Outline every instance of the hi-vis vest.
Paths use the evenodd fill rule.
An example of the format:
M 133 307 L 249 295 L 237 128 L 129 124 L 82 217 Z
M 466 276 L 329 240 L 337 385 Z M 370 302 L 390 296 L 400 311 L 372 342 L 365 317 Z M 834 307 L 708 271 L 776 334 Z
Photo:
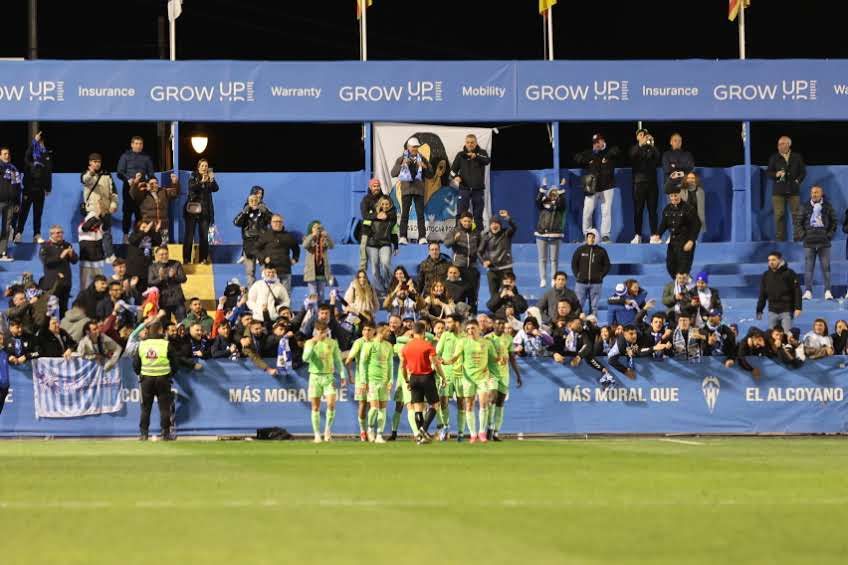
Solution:
M 141 362 L 141 372 L 142 376 L 162 376 L 170 374 L 171 369 L 167 354 L 168 346 L 168 341 L 165 339 L 146 339 L 140 343 L 138 350 Z

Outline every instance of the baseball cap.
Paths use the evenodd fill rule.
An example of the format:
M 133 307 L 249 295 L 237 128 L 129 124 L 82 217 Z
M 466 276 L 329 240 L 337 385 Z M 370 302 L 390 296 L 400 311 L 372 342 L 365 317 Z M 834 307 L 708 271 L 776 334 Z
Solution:
M 407 140 L 407 145 L 408 147 L 419 146 L 421 145 L 417 137 L 412 137 Z
M 98 153 L 91 153 L 88 158 L 89 161 L 102 161 L 102 155 Z
M 603 134 L 599 133 L 595 133 L 592 137 L 592 142 L 594 143 L 600 141 L 605 141 Z
M 714 308 L 709 311 L 708 314 L 711 317 L 716 316 L 720 317 L 722 314 L 721 310 L 717 309 Z
M 620 295 L 622 295 L 626 293 L 626 286 L 622 283 L 618 283 L 615 287 L 615 294 Z

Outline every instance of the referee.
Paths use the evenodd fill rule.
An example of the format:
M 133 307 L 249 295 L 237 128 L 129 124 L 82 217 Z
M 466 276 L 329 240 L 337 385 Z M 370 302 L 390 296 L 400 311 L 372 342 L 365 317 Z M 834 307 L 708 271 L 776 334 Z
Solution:
M 415 322 L 413 337 L 404 347 L 401 351 L 402 360 L 400 366 L 401 375 L 411 392 L 411 398 L 415 413 L 415 422 L 418 429 L 417 440 L 419 444 L 430 442 L 431 438 L 427 430 L 435 416 L 439 400 L 434 371 L 438 372 L 440 378 L 444 383 L 444 375 L 434 347 L 430 342 L 425 339 L 426 326 L 424 322 Z M 425 402 L 430 405 L 426 418 L 423 413 Z
M 175 368 L 178 364 L 173 346 L 163 335 L 161 323 L 155 322 L 149 326 L 147 337 L 139 344 L 137 353 L 133 360 L 134 371 L 139 375 L 142 403 L 140 421 L 140 440 L 144 441 L 148 440 L 150 417 L 154 396 L 157 398 L 160 417 L 161 437 L 165 442 L 174 439 L 171 435 L 171 409 L 172 405 L 171 378 Z

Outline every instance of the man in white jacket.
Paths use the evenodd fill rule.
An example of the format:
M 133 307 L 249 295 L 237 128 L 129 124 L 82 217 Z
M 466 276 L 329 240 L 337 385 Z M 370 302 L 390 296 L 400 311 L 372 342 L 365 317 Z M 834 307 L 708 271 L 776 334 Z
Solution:
M 279 306 L 290 306 L 290 298 L 286 288 L 278 278 L 275 269 L 267 266 L 262 270 L 262 278 L 253 283 L 248 292 L 247 306 L 252 312 L 254 320 L 265 321 L 264 312 L 267 310 L 270 321 L 276 320 Z

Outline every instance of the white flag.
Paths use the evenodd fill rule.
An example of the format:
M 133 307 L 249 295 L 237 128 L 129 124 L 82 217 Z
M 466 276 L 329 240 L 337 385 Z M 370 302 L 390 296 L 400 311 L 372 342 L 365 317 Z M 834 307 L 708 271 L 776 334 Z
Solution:
M 181 8 L 182 0 L 168 0 L 168 17 L 171 22 L 175 21 L 181 14 Z

